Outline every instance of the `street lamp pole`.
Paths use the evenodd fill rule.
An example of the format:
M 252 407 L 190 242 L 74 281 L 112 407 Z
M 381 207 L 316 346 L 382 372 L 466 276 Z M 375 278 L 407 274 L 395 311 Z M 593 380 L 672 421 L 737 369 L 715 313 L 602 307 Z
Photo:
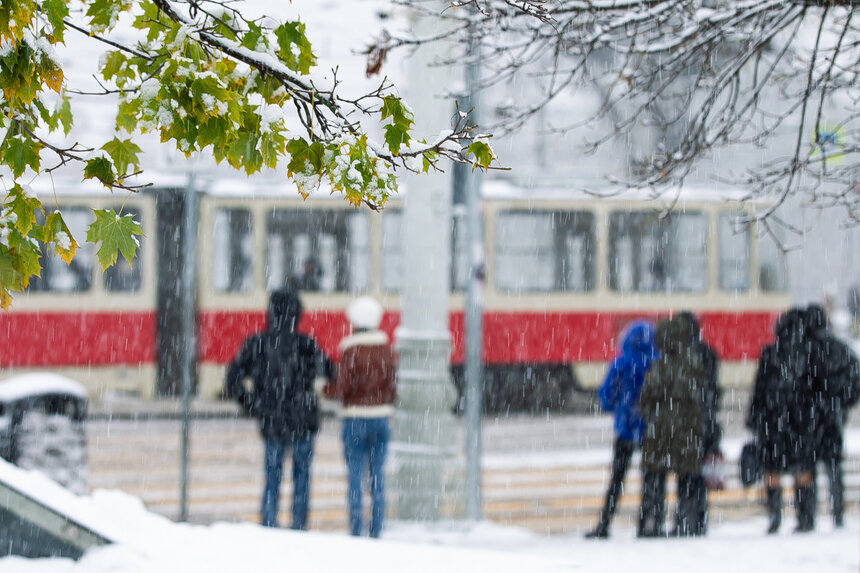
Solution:
M 183 225 L 184 239 L 182 256 L 183 266 L 181 278 L 182 282 L 182 339 L 186 345 L 183 355 L 181 386 L 182 406 L 180 499 L 179 521 L 185 522 L 188 518 L 188 492 L 191 404 L 195 371 L 197 333 L 196 328 L 196 265 L 198 208 L 198 195 L 195 186 L 195 180 L 193 174 L 189 176 L 184 201 Z
M 483 323 L 482 319 L 484 267 L 484 250 L 482 216 L 481 183 L 480 172 L 472 169 L 466 177 L 465 191 L 467 226 L 467 241 L 469 268 L 465 319 L 466 333 L 465 398 L 465 439 L 467 516 L 476 522 L 482 518 L 481 464 L 482 446 L 483 364 L 482 359 Z M 471 111 L 471 122 L 478 125 L 478 91 L 480 79 L 480 45 L 473 29 L 470 34 L 465 73 L 468 107 Z

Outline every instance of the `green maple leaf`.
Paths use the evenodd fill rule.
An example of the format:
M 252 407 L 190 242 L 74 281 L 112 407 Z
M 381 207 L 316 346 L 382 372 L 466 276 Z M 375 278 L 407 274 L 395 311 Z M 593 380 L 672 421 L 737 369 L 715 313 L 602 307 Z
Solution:
M 401 99 L 395 96 L 386 96 L 383 100 L 383 105 L 381 111 L 381 121 L 391 117 L 393 124 L 400 125 L 406 129 L 410 128 L 413 123 L 413 114 L 403 102 Z
M 115 138 L 103 145 L 101 149 L 105 150 L 111 158 L 118 174 L 123 175 L 129 175 L 128 168 L 130 166 L 137 168 L 139 167 L 138 155 L 142 152 L 141 148 L 130 139 L 122 140 Z
M 114 25 L 119 12 L 127 10 L 130 6 L 132 0 L 90 0 L 88 3 L 87 15 L 90 19 L 90 23 L 94 31 L 98 32 L 102 32 L 108 29 Z
M 64 134 L 68 135 L 73 125 L 73 116 L 69 99 L 64 93 L 63 96 L 63 101 L 56 113 L 59 120 L 63 127 Z
M 16 257 L 10 252 L 6 246 L 0 244 L 0 286 L 0 308 L 7 310 L 11 304 L 11 297 L 8 292 L 8 287 L 15 285 L 20 285 L 21 279 L 20 274 L 16 268 L 15 261 Z
M 23 236 L 29 233 L 36 221 L 36 210 L 41 208 L 41 203 L 36 197 L 29 197 L 25 195 L 20 185 L 15 185 L 10 189 L 9 194 L 11 200 L 8 205 L 17 218 L 15 227 Z
M 53 243 L 55 253 L 61 257 L 68 264 L 70 264 L 75 255 L 76 250 L 79 246 L 59 211 L 52 211 L 47 214 L 45 222 L 41 228 L 36 227 L 33 234 L 36 238 L 44 243 Z M 63 240 L 59 240 L 62 235 L 64 235 Z
M 322 168 L 322 160 L 325 149 L 322 143 L 318 142 L 308 143 L 302 138 L 293 138 L 287 144 L 287 151 L 290 155 L 290 161 L 288 165 L 288 173 L 306 173 L 306 165 L 310 165 L 313 173 L 319 173 Z
M 249 175 L 259 170 L 263 161 L 263 157 L 257 148 L 258 135 L 254 132 L 246 131 L 241 131 L 237 136 L 230 144 L 227 153 L 228 162 L 235 168 L 243 167 Z
M 468 146 L 466 153 L 467 157 L 470 155 L 474 157 L 472 165 L 473 170 L 479 166 L 484 168 L 488 168 L 495 157 L 492 148 L 486 142 L 480 141 L 475 141 Z
M 20 135 L 16 135 L 7 138 L 3 145 L 2 156 L 2 160 L 12 171 L 15 178 L 20 177 L 28 165 L 34 172 L 39 172 L 40 166 L 40 158 L 39 153 L 42 147 L 38 142 Z
M 284 150 L 285 141 L 283 135 L 276 133 L 268 133 L 261 136 L 259 144 L 259 150 L 261 154 L 263 163 L 268 167 L 275 168 Z
M 114 264 L 117 260 L 119 252 L 131 267 L 139 245 L 136 236 L 143 236 L 142 230 L 131 214 L 120 216 L 112 209 L 93 210 L 96 218 L 87 231 L 87 240 L 94 243 L 101 242 L 97 254 L 101 267 L 105 269 Z
M 300 22 L 286 22 L 273 30 L 278 43 L 277 55 L 290 69 L 305 75 L 309 74 L 311 66 L 315 64 L 316 59 L 312 51 L 312 47 L 305 34 L 305 25 Z
M 116 176 L 113 165 L 110 160 L 104 157 L 96 157 L 87 161 L 84 170 L 84 178 L 89 179 L 93 178 L 97 179 L 108 186 L 116 180 Z
M 253 50 L 257 49 L 260 41 L 263 37 L 262 28 L 254 22 L 248 22 L 248 29 L 244 34 L 242 38 L 241 45 L 246 48 Z
M 46 16 L 53 29 L 53 36 L 57 41 L 62 42 L 65 29 L 65 25 L 63 21 L 69 14 L 69 10 L 65 0 L 44 0 L 42 3 L 42 11 Z
M 390 124 L 383 127 L 385 132 L 384 139 L 390 151 L 395 155 L 399 154 L 402 144 L 408 144 L 411 138 L 407 129 L 404 129 L 400 124 Z
M 107 80 L 113 80 L 119 88 L 128 83 L 129 76 L 132 75 L 126 67 L 128 62 L 127 56 L 121 52 L 117 51 L 109 51 L 104 56 L 101 71 L 101 75 Z
M 39 276 L 41 272 L 41 251 L 38 245 L 30 241 L 24 236 L 17 233 L 13 233 L 8 237 L 10 250 L 14 258 L 13 263 L 14 267 L 18 274 L 19 284 L 21 288 L 26 288 L 29 283 L 30 278 L 34 275 Z

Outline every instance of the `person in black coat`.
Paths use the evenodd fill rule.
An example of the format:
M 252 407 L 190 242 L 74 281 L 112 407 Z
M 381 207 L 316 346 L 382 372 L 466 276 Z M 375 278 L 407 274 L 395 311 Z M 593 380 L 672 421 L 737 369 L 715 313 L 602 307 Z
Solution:
M 685 324 L 691 340 L 690 348 L 698 357 L 704 373 L 699 391 L 699 395 L 702 423 L 702 443 L 703 465 L 713 458 L 722 457 L 720 446 L 722 435 L 722 430 L 718 417 L 722 394 L 719 384 L 719 359 L 714 349 L 703 340 L 698 319 L 690 311 L 683 311 L 677 314 L 678 320 Z M 693 535 L 705 535 L 707 531 L 708 489 L 705 475 L 701 472 L 693 477 L 693 486 L 696 492 L 694 496 L 697 505 L 695 522 L 686 529 Z M 673 532 L 683 531 L 681 524 L 676 521 Z M 676 517 L 681 516 L 683 512 L 676 512 Z
M 309 500 L 310 469 L 313 453 L 314 438 L 319 428 L 318 398 L 314 388 L 314 380 L 317 375 L 333 379 L 334 366 L 311 337 L 295 332 L 302 313 L 301 301 L 292 290 L 282 289 L 271 293 L 267 329 L 248 338 L 228 368 L 225 383 L 226 395 L 239 403 L 245 413 L 258 419 L 260 432 L 264 442 L 264 461 L 265 483 L 261 506 L 261 524 L 276 528 L 284 458 L 288 448 L 292 450 L 293 497 L 292 510 L 292 529 L 306 530 Z M 251 389 L 246 389 L 244 382 L 247 377 L 251 379 Z
M 808 347 L 804 310 L 793 308 L 781 315 L 775 326 L 776 341 L 763 349 L 758 365 L 750 408 L 746 423 L 753 433 L 764 477 L 770 521 L 768 533 L 776 533 L 781 523 L 782 501 L 781 474 L 793 473 L 798 520 L 796 532 L 808 532 L 814 528 L 815 494 L 813 475 L 815 464 L 815 434 L 816 422 L 813 380 L 809 373 Z
M 816 461 L 823 463 L 829 480 L 830 504 L 835 526 L 842 527 L 844 519 L 844 487 L 842 466 L 843 452 L 843 431 L 850 408 L 854 406 L 860 396 L 860 363 L 852 350 L 832 334 L 829 328 L 825 309 L 819 305 L 814 304 L 807 307 L 806 320 L 809 349 L 810 372 L 814 379 L 813 385 L 815 391 L 817 424 L 816 431 Z

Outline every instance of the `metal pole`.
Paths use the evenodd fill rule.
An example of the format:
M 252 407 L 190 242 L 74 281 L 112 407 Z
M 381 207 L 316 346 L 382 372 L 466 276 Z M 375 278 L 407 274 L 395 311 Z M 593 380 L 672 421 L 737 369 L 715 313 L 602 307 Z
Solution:
M 467 511 L 469 519 L 477 521 L 482 518 L 482 501 L 481 478 L 483 378 L 482 349 L 482 306 L 484 253 L 480 172 L 473 170 L 467 175 L 466 194 L 467 222 L 467 242 L 469 266 L 466 307 L 465 426 L 466 483 Z M 480 79 L 480 47 L 474 31 L 470 35 L 465 74 L 468 103 L 472 111 L 471 122 L 478 125 L 478 86 Z
M 179 520 L 185 522 L 188 518 L 188 487 L 190 420 L 191 399 L 196 356 L 196 311 L 195 307 L 196 279 L 196 248 L 198 205 L 198 198 L 192 174 L 189 178 L 184 204 L 183 222 L 184 232 L 182 283 L 182 338 L 186 345 L 183 353 L 182 386 L 181 470 L 180 483 L 180 507 Z

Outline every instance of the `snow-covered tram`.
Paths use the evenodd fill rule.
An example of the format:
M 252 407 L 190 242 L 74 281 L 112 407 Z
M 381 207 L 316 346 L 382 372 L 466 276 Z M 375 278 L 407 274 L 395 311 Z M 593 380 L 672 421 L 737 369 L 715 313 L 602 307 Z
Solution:
M 562 408 L 573 390 L 595 388 L 615 350 L 617 334 L 635 317 L 658 318 L 686 308 L 700 316 L 704 336 L 723 358 L 722 384 L 748 386 L 760 348 L 770 339 L 773 320 L 789 303 L 784 265 L 776 246 L 758 237 L 754 226 L 741 224 L 751 206 L 716 193 L 685 192 L 662 200 L 632 193 L 600 198 L 564 190 L 522 190 L 491 180 L 484 185 L 484 236 L 486 255 L 484 313 L 485 402 L 488 410 Z M 353 208 L 338 197 L 302 199 L 284 190 L 237 189 L 225 181 L 200 193 L 198 230 L 197 307 L 198 394 L 218 397 L 225 367 L 247 335 L 263 327 L 269 291 L 289 282 L 300 288 L 306 311 L 302 325 L 332 354 L 348 328 L 344 309 L 357 293 L 368 293 L 380 299 L 386 310 L 382 327 L 392 335 L 399 321 L 402 245 L 400 238 L 402 202 L 395 200 L 381 213 Z M 183 189 L 165 189 L 126 199 L 124 207 L 139 217 L 147 234 L 134 267 L 121 263 L 103 274 L 97 267 L 91 245 L 84 248 L 72 268 L 48 256 L 44 273 L 0 320 L 0 374 L 50 368 L 83 382 L 91 393 L 131 392 L 150 397 L 176 391 L 178 352 L 185 342 L 176 328 L 181 266 Z M 453 208 L 450 319 L 453 379 L 460 385 L 464 355 L 465 255 L 464 214 Z M 80 237 L 88 216 L 83 206 L 120 204 L 114 197 L 64 196 L 58 201 L 75 235 Z

